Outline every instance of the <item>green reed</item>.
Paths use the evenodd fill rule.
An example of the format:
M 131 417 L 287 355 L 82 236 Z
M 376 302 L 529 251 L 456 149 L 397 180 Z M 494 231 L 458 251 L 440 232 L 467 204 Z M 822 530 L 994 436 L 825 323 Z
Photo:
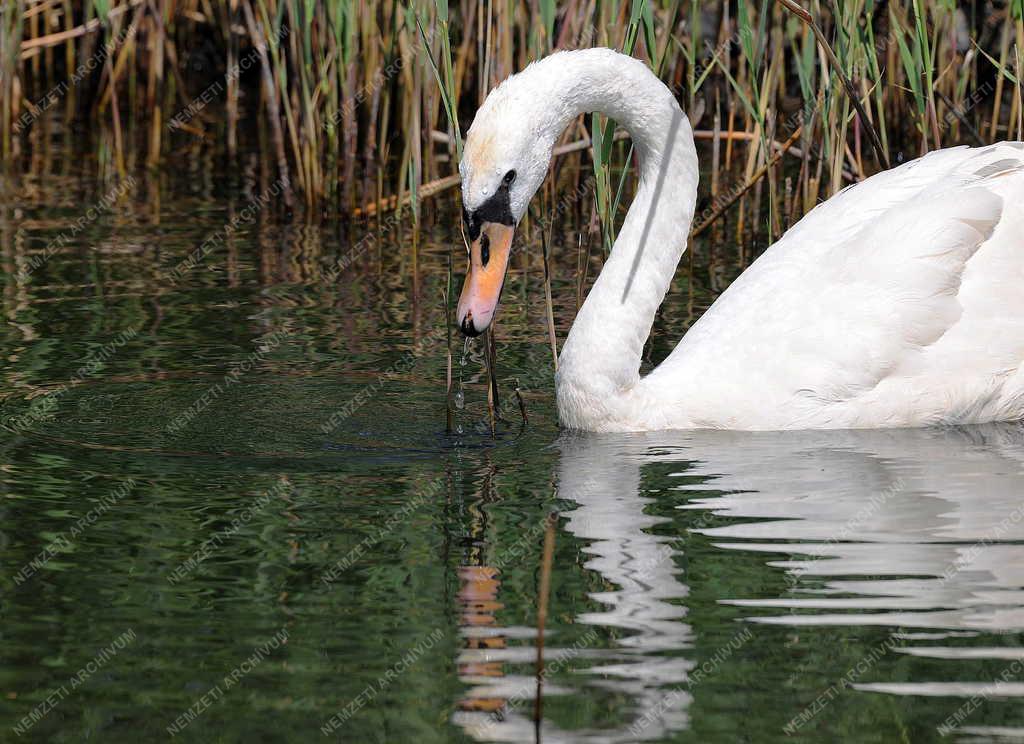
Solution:
M 890 156 L 910 157 L 940 146 L 1021 137 L 1022 0 L 1012 0 L 1007 7 L 942 0 L 852 0 L 848 2 L 745 0 L 735 3 L 664 0 L 368 0 L 20 0 L 0 6 L 0 156 L 9 162 L 48 146 L 41 118 L 77 119 L 109 173 L 165 167 L 214 146 L 235 160 L 241 150 L 257 149 L 286 186 L 285 197 L 307 220 L 332 215 L 371 215 L 411 203 L 414 220 L 426 216 L 427 200 L 452 188 L 465 128 L 488 89 L 535 58 L 561 48 L 607 45 L 641 58 L 668 84 L 689 112 L 708 111 L 719 128 L 699 131 L 722 157 L 715 184 L 743 183 L 758 173 L 797 126 L 803 127 L 798 145 L 740 200 L 737 235 L 766 229 L 771 236 L 821 198 L 882 168 Z M 610 246 L 632 187 L 632 148 L 617 142 L 614 123 L 595 116 L 588 127 L 581 118 L 559 144 L 591 139 L 592 149 L 572 150 L 544 198 L 579 185 L 581 171 L 593 171 L 597 217 L 606 250 Z M 215 93 L 198 108 L 195 103 L 212 81 L 195 69 L 217 67 Z M 784 220 L 781 207 L 786 193 L 794 194 Z M 195 60 L 200 48 L 210 59 Z

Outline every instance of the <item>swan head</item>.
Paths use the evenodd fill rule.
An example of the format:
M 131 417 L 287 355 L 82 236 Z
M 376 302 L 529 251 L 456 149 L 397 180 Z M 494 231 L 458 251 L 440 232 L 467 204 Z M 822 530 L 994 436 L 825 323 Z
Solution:
M 511 254 L 514 229 L 526 212 L 529 202 L 545 178 L 560 123 L 552 107 L 539 100 L 535 78 L 553 58 L 549 58 L 506 80 L 490 93 L 478 112 L 468 133 L 459 169 L 461 174 L 464 230 L 469 253 L 469 266 L 457 310 L 457 322 L 464 335 L 477 336 L 488 328 L 496 312 Z

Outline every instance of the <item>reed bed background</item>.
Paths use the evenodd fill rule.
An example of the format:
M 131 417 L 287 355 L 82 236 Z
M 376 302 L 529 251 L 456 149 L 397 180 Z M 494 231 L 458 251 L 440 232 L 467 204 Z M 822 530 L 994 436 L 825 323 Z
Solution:
M 286 203 L 306 218 L 379 216 L 397 208 L 419 225 L 422 209 L 435 195 L 454 192 L 462 132 L 491 87 L 536 58 L 558 49 L 603 46 L 617 47 L 645 60 L 676 93 L 707 147 L 703 198 L 696 229 L 704 230 L 729 209 L 737 238 L 759 232 L 773 238 L 818 201 L 882 168 L 942 146 L 1022 138 L 1022 1 L 957 3 L 944 0 L 813 2 L 657 0 L 504 0 L 336 2 L 320 0 L 5 0 L 0 13 L 0 153 L 11 168 L 61 133 L 98 159 L 100 173 L 123 175 L 138 168 L 160 168 L 205 148 L 217 148 L 230 161 L 242 151 L 258 150 L 276 174 Z M 564 194 L 594 193 L 594 199 L 574 198 L 570 212 L 608 247 L 632 189 L 631 150 L 609 123 L 583 116 L 567 133 L 541 205 L 547 214 Z

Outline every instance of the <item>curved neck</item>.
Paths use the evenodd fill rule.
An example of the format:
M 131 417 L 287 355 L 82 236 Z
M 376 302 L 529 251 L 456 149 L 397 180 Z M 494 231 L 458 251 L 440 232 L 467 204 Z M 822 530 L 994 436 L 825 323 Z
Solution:
M 698 164 L 691 127 L 671 93 L 643 63 L 603 49 L 564 55 L 569 59 L 558 66 L 552 88 L 562 105 L 553 114 L 560 132 L 578 113 L 598 111 L 619 123 L 631 134 L 639 160 L 639 187 L 611 253 L 575 321 L 562 350 L 556 383 L 560 420 L 568 427 L 594 429 L 630 416 L 631 392 L 638 382 L 643 347 L 684 250 L 696 202 Z

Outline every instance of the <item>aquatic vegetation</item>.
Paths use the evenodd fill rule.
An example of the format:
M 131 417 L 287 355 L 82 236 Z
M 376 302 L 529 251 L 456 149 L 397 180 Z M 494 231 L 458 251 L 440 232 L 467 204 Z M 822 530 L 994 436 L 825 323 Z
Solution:
M 236 159 L 240 151 L 258 151 L 283 185 L 283 200 L 309 220 L 332 214 L 368 215 L 408 205 L 417 225 L 426 199 L 454 187 L 462 133 L 489 89 L 527 63 L 554 50 L 602 45 L 618 48 L 646 60 L 676 93 L 715 152 L 710 197 L 744 182 L 754 186 L 740 197 L 736 232 L 776 235 L 817 201 L 879 168 L 942 146 L 1022 137 L 1021 84 L 1022 2 L 960 4 L 928 0 L 798 4 L 794 0 L 690 3 L 677 0 L 496 2 L 287 0 L 159 0 L 150 4 L 134 0 L 16 0 L 0 11 L 0 151 L 8 162 L 45 150 L 50 139 L 74 121 L 91 134 L 83 146 L 95 155 L 105 175 L 164 165 L 214 149 Z M 630 147 L 616 138 L 614 124 L 596 117 L 569 130 L 557 171 L 543 198 L 553 201 L 593 173 L 596 223 L 608 248 L 633 183 Z M 771 157 L 781 149 L 795 156 L 779 162 Z M 799 128 L 797 141 L 781 146 Z M 751 180 L 763 168 L 763 182 Z

